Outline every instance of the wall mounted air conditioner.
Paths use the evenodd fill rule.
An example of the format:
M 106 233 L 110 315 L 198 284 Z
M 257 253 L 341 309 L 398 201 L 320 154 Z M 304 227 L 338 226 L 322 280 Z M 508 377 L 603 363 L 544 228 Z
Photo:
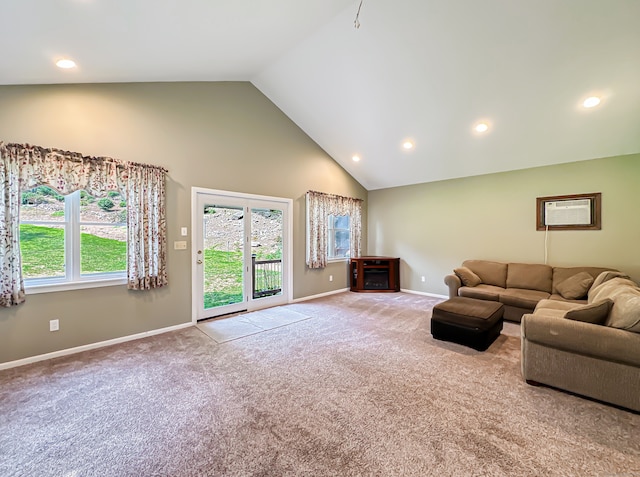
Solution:
M 587 225 L 591 224 L 591 201 L 588 199 L 580 199 L 578 200 L 571 200 L 551 201 L 545 203 L 545 225 L 551 226 L 558 225 Z

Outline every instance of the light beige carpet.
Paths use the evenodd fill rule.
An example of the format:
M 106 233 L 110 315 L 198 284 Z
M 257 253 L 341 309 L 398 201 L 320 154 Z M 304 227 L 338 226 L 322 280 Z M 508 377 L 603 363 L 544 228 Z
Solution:
M 429 332 L 430 309 L 437 300 L 408 294 L 342 294 L 286 307 L 311 318 L 220 344 L 193 328 L 25 367 L 0 372 L 0 476 L 436 476 L 640 476 L 640 415 L 548 388 L 528 386 L 520 377 L 519 342 L 512 325 L 484 354 L 452 343 L 433 340 Z

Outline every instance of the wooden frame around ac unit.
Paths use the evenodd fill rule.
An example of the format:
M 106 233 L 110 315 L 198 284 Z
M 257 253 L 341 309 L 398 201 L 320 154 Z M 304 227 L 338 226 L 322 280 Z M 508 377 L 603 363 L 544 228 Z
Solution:
M 588 194 L 579 194 L 556 196 L 540 197 L 536 199 L 536 224 L 537 230 L 601 230 L 601 193 L 590 193 Z M 587 206 L 581 207 L 576 207 L 577 211 L 574 218 L 570 212 L 564 216 L 559 212 L 555 212 L 552 221 L 550 215 L 550 208 L 556 206 L 562 207 L 563 202 L 569 204 L 579 200 L 588 200 L 588 211 L 583 209 Z M 566 220 L 563 221 L 566 215 Z

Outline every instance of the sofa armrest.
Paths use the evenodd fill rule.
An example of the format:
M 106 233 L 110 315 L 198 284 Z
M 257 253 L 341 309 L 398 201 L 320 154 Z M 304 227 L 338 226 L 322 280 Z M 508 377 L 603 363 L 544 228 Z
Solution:
M 444 283 L 448 286 L 449 292 L 449 298 L 452 298 L 458 296 L 458 290 L 462 285 L 460 278 L 455 274 L 451 274 L 444 277 Z
M 521 328 L 522 339 L 548 347 L 595 358 L 640 367 L 640 333 L 636 333 L 602 325 L 598 325 L 535 313 L 533 314 L 526 314 L 522 317 Z

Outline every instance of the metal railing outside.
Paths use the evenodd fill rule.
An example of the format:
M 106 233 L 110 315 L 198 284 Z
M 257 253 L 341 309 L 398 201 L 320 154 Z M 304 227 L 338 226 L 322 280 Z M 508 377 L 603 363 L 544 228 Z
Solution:
M 253 299 L 258 298 L 276 295 L 282 292 L 282 259 L 272 260 L 256 260 L 256 256 L 252 255 L 252 281 Z

